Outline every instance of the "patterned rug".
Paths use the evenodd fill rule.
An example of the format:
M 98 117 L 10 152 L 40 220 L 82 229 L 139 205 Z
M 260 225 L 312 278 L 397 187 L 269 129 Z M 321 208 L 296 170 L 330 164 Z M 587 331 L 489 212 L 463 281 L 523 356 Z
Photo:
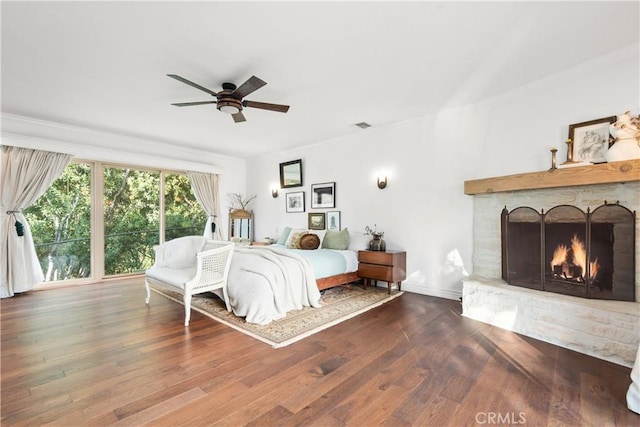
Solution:
M 394 291 L 389 296 L 386 288 L 368 287 L 367 289 L 355 284 L 349 284 L 328 289 L 323 292 L 321 300 L 322 308 L 306 308 L 289 312 L 285 318 L 263 325 L 248 323 L 242 318 L 236 316 L 232 313 L 227 312 L 223 301 L 215 295 L 210 293 L 199 294 L 192 297 L 192 309 L 200 312 L 230 327 L 277 348 L 286 346 L 383 304 L 403 294 L 403 292 Z M 152 290 L 176 302 L 183 303 L 181 294 L 160 287 L 156 287 L 152 284 Z

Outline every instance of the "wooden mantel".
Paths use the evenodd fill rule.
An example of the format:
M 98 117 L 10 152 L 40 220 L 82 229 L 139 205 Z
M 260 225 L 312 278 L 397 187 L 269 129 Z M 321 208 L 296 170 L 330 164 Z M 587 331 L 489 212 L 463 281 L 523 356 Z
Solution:
M 640 181 L 640 159 L 632 160 L 552 170 L 481 179 L 464 181 L 464 193 L 470 195 L 514 191 L 588 185 Z

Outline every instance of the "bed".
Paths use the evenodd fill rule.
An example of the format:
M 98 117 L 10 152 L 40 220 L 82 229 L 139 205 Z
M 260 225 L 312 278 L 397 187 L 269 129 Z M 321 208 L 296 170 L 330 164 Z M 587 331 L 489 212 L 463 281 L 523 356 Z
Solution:
M 230 269 L 227 290 L 229 301 L 235 315 L 245 318 L 247 322 L 265 324 L 284 317 L 287 312 L 305 307 L 320 307 L 321 290 L 358 280 L 357 273 L 357 250 L 366 247 L 366 239 L 345 229 L 337 234 L 330 232 L 322 233 L 305 230 L 290 230 L 287 240 L 282 237 L 277 244 L 265 246 L 236 247 Z M 306 234 L 316 234 L 321 244 L 315 249 L 301 249 L 295 239 Z M 338 235 L 342 240 L 339 245 L 326 244 Z
M 357 274 L 358 262 L 358 258 L 357 251 L 349 249 L 345 250 L 327 249 L 320 248 L 313 250 L 289 249 L 292 252 L 297 253 L 306 258 L 310 263 L 314 271 L 317 286 L 320 291 L 336 286 L 353 282 L 359 279 Z M 343 269 L 336 259 L 339 256 L 343 257 L 346 263 Z

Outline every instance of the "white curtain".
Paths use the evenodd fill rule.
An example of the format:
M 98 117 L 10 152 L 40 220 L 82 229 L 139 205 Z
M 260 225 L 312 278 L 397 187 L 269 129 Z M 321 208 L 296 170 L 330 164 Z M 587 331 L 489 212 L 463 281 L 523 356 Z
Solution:
M 220 217 L 219 208 L 219 175 L 215 174 L 187 171 L 186 173 L 189 179 L 197 200 L 209 216 L 203 235 L 206 237 L 221 240 L 222 236 L 220 225 L 215 222 Z M 212 233 L 211 223 L 216 223 L 215 232 Z
M 639 346 L 634 364 L 630 375 L 632 382 L 628 390 L 626 397 L 628 408 L 636 413 L 640 414 L 640 346 Z
M 2 146 L 0 176 L 0 297 L 5 298 L 33 289 L 34 285 L 44 280 L 44 276 L 36 254 L 32 234 L 22 211 L 38 199 L 62 173 L 70 161 L 71 155 L 7 146 Z

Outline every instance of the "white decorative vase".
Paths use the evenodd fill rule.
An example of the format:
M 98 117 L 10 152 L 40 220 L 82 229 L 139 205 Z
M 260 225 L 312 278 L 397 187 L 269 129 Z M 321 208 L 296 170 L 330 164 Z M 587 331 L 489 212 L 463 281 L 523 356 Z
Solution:
M 640 117 L 633 117 L 628 110 L 623 114 L 617 116 L 617 121 L 611 124 L 609 128 L 610 134 L 615 138 L 615 142 L 609 149 L 605 155 L 607 162 L 611 162 L 628 160 L 640 158 Z
M 640 157 L 640 149 L 639 140 L 635 138 L 618 139 L 609 149 L 606 154 L 606 158 L 607 162 L 624 161 L 622 160 L 639 159 Z

